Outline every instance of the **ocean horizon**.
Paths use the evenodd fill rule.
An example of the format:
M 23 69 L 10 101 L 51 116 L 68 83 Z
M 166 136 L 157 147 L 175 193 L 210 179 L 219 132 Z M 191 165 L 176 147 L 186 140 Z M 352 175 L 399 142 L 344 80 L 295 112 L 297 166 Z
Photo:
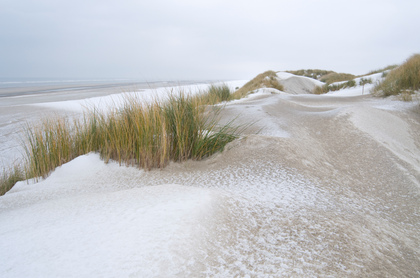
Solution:
M 149 84 L 171 82 L 176 82 L 169 80 L 148 80 L 137 78 L 51 78 L 47 77 L 41 78 L 8 78 L 0 77 L 0 89 L 10 88 L 33 87 L 63 85 L 67 85 L 94 84 L 115 84 L 138 83 L 145 83 Z

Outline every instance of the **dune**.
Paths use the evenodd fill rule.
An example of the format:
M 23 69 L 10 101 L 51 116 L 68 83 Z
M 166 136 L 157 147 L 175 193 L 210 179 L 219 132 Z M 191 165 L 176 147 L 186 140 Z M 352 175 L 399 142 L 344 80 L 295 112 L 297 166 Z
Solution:
M 320 81 L 310 78 L 301 76 L 298 76 L 288 73 L 283 72 L 278 74 L 278 78 L 280 82 L 285 88 L 285 92 L 291 94 L 308 94 L 312 93 L 315 87 L 318 86 L 322 86 L 324 83 Z
M 285 92 L 263 89 L 246 98 L 226 104 L 221 115 L 221 123 L 235 119 L 236 124 L 253 124 L 241 138 L 228 144 L 223 152 L 204 160 L 173 163 L 161 170 L 144 171 L 131 167 L 121 167 L 113 161 L 105 165 L 94 152 L 78 158 L 56 169 L 49 178 L 35 184 L 19 183 L 0 199 L 0 254 L 2 258 L 0 273 L 2 277 L 40 276 L 173 277 L 413 277 L 419 276 L 420 254 L 420 145 L 418 141 L 420 128 L 418 104 L 395 100 L 374 98 L 358 87 L 318 96 L 305 94 L 317 81 L 286 74 L 278 74 L 285 87 Z

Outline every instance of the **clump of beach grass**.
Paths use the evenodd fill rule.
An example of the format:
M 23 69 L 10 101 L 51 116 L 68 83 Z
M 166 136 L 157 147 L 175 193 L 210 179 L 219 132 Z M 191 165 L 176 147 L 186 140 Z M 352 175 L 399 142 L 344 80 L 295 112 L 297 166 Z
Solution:
M 352 74 L 344 73 L 340 73 L 332 72 L 321 77 L 320 80 L 320 81 L 330 84 L 337 82 L 348 81 L 353 80 L 356 76 Z
M 326 84 L 322 86 L 315 86 L 313 90 L 313 94 L 318 94 L 316 95 L 324 94 L 328 92 L 328 85 Z
M 218 85 L 213 84 L 209 86 L 208 90 L 204 93 L 202 97 L 207 99 L 203 99 L 202 101 L 204 101 L 209 104 L 216 104 L 222 102 L 231 100 L 232 93 L 231 90 L 228 85 L 224 84 Z
M 297 75 L 313 78 L 321 81 L 326 84 L 322 86 L 317 86 L 313 89 L 312 93 L 317 94 L 324 94 L 330 91 L 336 91 L 345 88 L 355 87 L 356 83 L 354 79 L 356 76 L 352 74 L 346 73 L 338 73 L 333 71 L 314 69 L 302 70 L 288 71 L 287 72 Z
M 385 96 L 396 95 L 404 93 L 406 96 L 410 95 L 416 91 L 420 89 L 420 54 L 415 54 L 406 60 L 406 62 L 390 71 L 386 76 L 384 80 L 377 84 L 373 89 L 373 94 L 379 96 Z M 409 96 L 404 98 L 409 99 Z
M 209 104 L 213 104 L 230 98 L 230 89 L 226 86 L 211 86 L 207 92 L 195 95 L 182 91 L 169 93 L 168 98 L 164 101 L 157 99 L 151 102 L 145 103 L 137 98 L 126 96 L 121 108 L 114 107 L 104 112 L 94 108 L 87 111 L 81 119 L 71 121 L 63 117 L 56 117 L 44 119 L 37 127 L 26 127 L 26 134 L 27 138 L 25 147 L 26 153 L 25 178 L 45 178 L 57 167 L 68 162 L 78 156 L 91 152 L 97 152 L 105 162 L 113 160 L 126 165 L 133 165 L 143 169 L 161 168 L 166 166 L 170 161 L 181 162 L 189 159 L 200 160 L 222 150 L 226 144 L 238 137 L 240 132 L 238 127 L 234 127 L 231 122 L 222 126 L 218 126 L 218 114 L 221 107 L 208 108 Z
M 25 130 L 26 130 L 27 145 L 25 145 L 26 159 L 26 176 L 31 177 L 41 177 L 45 178 L 49 172 L 74 158 L 77 155 L 74 150 L 75 141 L 73 137 L 74 135 L 67 119 L 56 115 L 52 117 L 43 119 L 40 125 L 33 127 L 28 125 Z
M 303 76 L 319 80 L 324 76 L 328 74 L 335 73 L 334 71 L 325 70 L 315 69 L 302 69 L 298 70 L 293 70 L 285 71 L 296 75 Z
M 4 168 L 0 177 L 0 196 L 4 195 L 4 194 L 12 188 L 16 183 L 20 181 L 25 180 L 25 176 L 24 171 L 16 162 L 14 165 L 8 168 Z
M 371 75 L 378 73 L 383 73 L 394 69 L 398 67 L 398 65 L 394 64 L 393 65 L 389 65 L 385 67 L 375 70 L 371 71 L 368 73 L 364 75 L 363 75 L 359 77 Z
M 300 69 L 302 70 L 286 71 L 288 72 L 297 75 L 308 77 L 319 80 L 327 84 L 331 84 L 337 82 L 348 81 L 352 80 L 357 77 L 356 76 L 352 74 L 346 73 L 338 73 L 334 71 L 315 69 Z
M 327 70 L 314 69 L 310 69 L 290 70 L 285 72 L 288 72 L 297 75 L 313 78 L 329 84 L 337 82 L 347 81 L 351 80 L 355 78 L 363 77 L 371 75 L 378 73 L 382 73 L 385 75 L 389 71 L 399 66 L 397 65 L 388 65 L 388 66 L 375 70 L 371 71 L 366 74 L 356 76 L 352 74 L 346 73 L 338 73 L 333 71 Z
M 402 101 L 411 102 L 413 100 L 412 93 L 407 91 L 402 92 L 400 95 L 399 95 Z
M 357 85 L 355 80 L 348 80 L 350 81 L 340 83 L 330 84 L 325 84 L 322 86 L 316 86 L 313 91 L 314 94 L 324 94 L 330 91 L 337 91 L 342 89 L 354 87 Z
M 359 85 L 362 86 L 366 85 L 367 84 L 372 84 L 373 82 L 371 78 L 361 78 L 359 81 Z
M 249 93 L 261 88 L 273 88 L 281 91 L 285 91 L 283 86 L 278 80 L 276 72 L 270 70 L 265 72 L 258 75 L 254 78 L 248 82 L 242 87 L 240 88 L 235 92 L 233 94 L 232 98 L 237 99 L 242 98 L 248 95 Z

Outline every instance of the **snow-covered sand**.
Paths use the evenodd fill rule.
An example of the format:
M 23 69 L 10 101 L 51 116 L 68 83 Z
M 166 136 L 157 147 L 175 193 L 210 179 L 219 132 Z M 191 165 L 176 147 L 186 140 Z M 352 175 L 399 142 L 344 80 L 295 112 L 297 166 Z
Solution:
M 369 86 L 353 88 L 319 96 L 298 93 L 299 86 L 311 86 L 307 80 L 285 74 L 280 76 L 295 92 L 287 93 L 274 90 L 261 90 L 245 99 L 226 104 L 221 121 L 236 119 L 237 124 L 254 122 L 244 137 L 229 144 L 223 152 L 205 160 L 171 164 L 163 170 L 144 171 L 111 163 L 105 164 L 93 153 L 78 158 L 56 169 L 48 179 L 35 184 L 19 183 L 8 193 L 0 198 L 0 277 L 91 277 L 346 277 L 420 277 L 420 141 L 419 103 L 407 103 L 389 99 L 378 99 L 365 94 Z

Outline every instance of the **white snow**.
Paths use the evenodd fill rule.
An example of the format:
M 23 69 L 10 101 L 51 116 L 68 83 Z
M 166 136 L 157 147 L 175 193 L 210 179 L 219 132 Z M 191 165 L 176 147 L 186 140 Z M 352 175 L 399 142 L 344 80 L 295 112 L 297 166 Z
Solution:
M 349 113 L 351 115 L 350 119 L 359 129 L 373 137 L 385 147 L 394 153 L 401 159 L 411 164 L 420 174 L 420 152 L 417 150 L 416 143 L 410 135 L 410 127 L 407 123 L 396 116 L 383 110 L 392 110 L 390 109 L 383 109 L 384 105 L 381 109 L 364 107 L 362 108 L 350 108 L 345 110 L 345 113 Z M 410 103 L 405 103 L 406 108 L 414 105 Z M 400 107 L 405 104 L 404 103 L 399 105 Z
M 121 107 L 127 97 L 132 97 L 134 96 L 138 98 L 143 102 L 150 102 L 157 100 L 165 99 L 170 93 L 184 92 L 190 94 L 197 94 L 206 90 L 209 86 L 209 84 L 194 84 L 196 85 L 191 85 L 172 87 L 166 87 L 153 89 L 149 89 L 137 91 L 126 92 L 119 94 L 112 95 L 104 97 L 98 97 L 79 100 L 39 103 L 33 105 L 37 106 L 79 112 L 83 112 L 85 108 L 94 108 L 101 110 L 105 110 L 111 107 Z M 242 86 L 248 81 L 242 80 L 236 81 L 218 82 L 213 84 L 216 85 L 227 84 L 233 92 L 236 87 Z
M 357 96 L 366 95 L 370 94 L 370 90 L 372 89 L 374 85 L 370 84 L 368 84 L 364 86 L 364 89 L 360 86 L 353 87 L 340 90 L 336 91 L 332 91 L 322 95 L 320 96 L 327 96 L 342 97 L 346 97 Z
M 224 276 L 234 275 L 236 270 L 224 262 L 216 269 L 212 260 L 203 265 L 209 255 L 218 251 L 225 258 L 235 259 L 238 269 L 250 259 L 246 254 L 257 245 L 270 247 L 282 236 L 281 227 L 277 227 L 278 235 L 270 241 L 268 234 L 275 235 L 268 223 L 282 220 L 285 214 L 300 214 L 299 209 L 307 206 L 328 207 L 328 199 L 308 181 L 284 169 L 280 169 L 273 165 L 260 171 L 255 171 L 247 165 L 238 168 L 212 172 L 209 176 L 172 177 L 174 181 L 185 185 L 167 184 L 148 186 L 142 181 L 147 180 L 145 172 L 132 168 L 120 167 L 115 163 L 104 164 L 95 153 L 78 158 L 60 167 L 48 178 L 36 184 L 18 183 L 13 189 L 0 199 L 0 224 L 0 255 L 2 259 L 0 271 L 2 277 L 85 277 L 89 276 L 112 277 L 153 277 L 194 276 L 203 271 Z M 256 260 L 264 259 L 265 263 L 259 266 L 258 272 L 263 273 L 278 264 L 280 260 L 291 264 L 287 256 L 271 257 L 263 248 L 254 254 Z M 249 229 L 263 224 L 258 235 L 247 234 Z M 260 215 L 265 215 L 267 223 L 258 223 Z M 237 232 L 244 233 L 238 243 L 235 236 Z M 279 275 L 285 269 L 277 269 Z M 261 164 L 255 161 L 255 167 Z M 197 259 L 202 260 L 195 265 Z
M 293 77 L 297 76 L 296 75 L 286 72 L 277 72 L 276 74 L 279 79 L 287 79 Z
M 395 246 L 382 244 L 379 236 L 364 226 L 381 222 L 375 218 L 378 212 L 363 197 L 355 198 L 357 194 L 335 184 L 333 179 L 326 181 L 308 177 L 294 169 L 253 154 L 254 149 L 267 149 L 265 156 L 275 156 L 277 149 L 287 146 L 278 143 L 291 138 L 288 123 L 274 117 L 268 117 L 268 110 L 260 109 L 274 100 L 266 97 L 274 93 L 277 100 L 286 100 L 290 107 L 305 106 L 292 101 L 318 98 L 326 100 L 341 96 L 358 96 L 362 94 L 362 86 L 322 95 L 292 95 L 272 89 L 262 89 L 242 100 L 226 104 L 252 120 L 260 120 L 265 128 L 258 136 L 252 135 L 240 142 L 243 148 L 232 149 L 229 157 L 219 154 L 206 161 L 170 165 L 168 171 L 161 170 L 145 171 L 111 162 L 106 164 L 94 153 L 81 156 L 55 170 L 47 179 L 40 181 L 19 182 L 5 195 L 0 197 L 0 277 L 263 277 L 302 276 L 313 277 L 338 273 L 350 276 L 354 274 L 342 260 L 344 248 L 354 247 L 351 260 L 357 270 L 365 268 L 364 259 L 374 260 L 380 256 L 365 250 L 375 246 Z M 420 154 L 405 155 L 398 142 L 403 141 L 405 147 L 415 149 L 416 142 L 410 139 L 408 126 L 398 118 L 375 109 L 366 110 L 344 106 L 338 110 L 342 115 L 349 113 L 351 122 L 362 131 L 387 145 L 405 161 L 416 164 Z M 80 112 L 88 105 L 105 109 L 111 104 L 120 105 L 122 100 L 120 95 L 85 100 L 34 104 L 38 106 Z M 166 97 L 168 88 L 127 93 L 140 95 L 144 102 Z M 378 126 L 383 122 L 374 119 L 366 120 L 372 113 L 380 119 L 386 116 L 393 123 L 392 128 Z M 327 101 L 307 113 L 330 114 L 333 108 L 324 110 Z M 206 88 L 208 84 L 184 87 L 188 93 L 197 93 Z M 241 87 L 246 81 L 225 82 L 230 88 Z M 291 80 L 296 76 L 286 73 L 279 73 L 279 78 Z M 352 221 L 365 214 L 360 225 L 354 227 Z M 330 182 L 340 195 L 327 190 Z M 314 167 L 309 160 L 301 162 L 308 168 Z M 394 139 L 389 134 L 399 133 L 401 138 Z M 293 162 L 296 153 L 286 153 Z M 246 162 L 238 159 L 246 151 Z M 365 93 L 369 90 L 371 85 L 365 85 Z M 357 257 L 359 250 L 363 256 Z M 323 164 L 328 168 L 334 165 Z
M 342 89 L 341 90 L 328 92 L 326 95 L 328 96 L 345 97 L 353 96 L 368 95 L 375 85 L 376 84 L 381 80 L 382 80 L 382 73 L 378 73 L 370 75 L 362 77 L 356 78 L 355 77 L 356 86 L 354 87 Z M 373 82 L 371 83 L 365 84 L 364 86 L 360 84 L 361 79 L 369 79 Z M 344 81 L 342 82 L 338 82 L 332 83 L 332 85 L 345 83 L 348 81 Z

